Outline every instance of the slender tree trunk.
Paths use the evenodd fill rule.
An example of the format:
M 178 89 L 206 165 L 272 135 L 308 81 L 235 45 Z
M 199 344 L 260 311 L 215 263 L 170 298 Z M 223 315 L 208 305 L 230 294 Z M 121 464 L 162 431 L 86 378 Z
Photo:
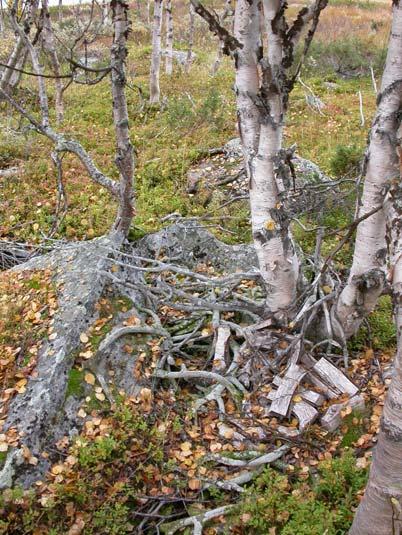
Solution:
M 125 67 L 125 62 L 127 54 L 127 39 L 129 30 L 128 11 L 128 4 L 123 0 L 112 0 L 111 4 L 114 30 L 113 43 L 111 49 L 111 80 L 113 104 L 113 117 L 116 135 L 117 152 L 116 157 L 116 164 L 120 173 L 120 200 L 118 214 L 115 223 L 115 228 L 127 235 L 129 231 L 134 213 L 134 194 L 133 190 L 134 170 L 134 151 L 130 140 L 128 112 L 125 91 L 126 78 Z
M 394 535 L 401 533 L 402 523 L 402 185 L 399 176 L 391 188 L 385 207 L 388 225 L 387 233 L 391 251 L 390 258 L 395 320 L 398 339 L 398 346 L 394 366 L 394 371 L 389 390 L 386 396 L 380 427 L 378 442 L 374 453 L 369 480 L 364 497 L 356 513 L 353 525 L 350 531 L 350 535 Z
M 173 69 L 173 23 L 172 4 L 172 0 L 166 0 L 166 5 L 165 9 L 166 17 L 166 58 L 165 69 L 167 75 L 172 75 Z
M 279 197 L 281 185 L 277 178 L 275 163 L 282 145 L 284 111 L 283 106 L 283 95 L 280 87 L 275 87 L 277 76 L 281 74 L 282 64 L 282 45 L 277 35 L 279 31 L 277 17 L 279 2 L 269 0 L 264 3 L 264 13 L 268 31 L 268 56 L 265 61 L 261 59 L 260 12 L 258 1 L 239 0 L 236 5 L 235 16 L 235 36 L 243 46 L 238 52 L 236 70 L 236 89 L 239 130 L 249 177 L 249 186 L 253 237 L 262 276 L 267 287 L 267 309 L 280 321 L 286 320 L 288 311 L 295 302 L 299 270 L 298 260 L 294 249 L 286 216 L 280 206 Z M 271 82 L 264 88 L 265 81 L 259 79 L 258 67 L 264 61 L 263 67 L 269 68 Z M 262 90 L 264 91 L 265 106 L 258 107 Z
M 359 211 L 359 217 L 382 205 L 386 189 L 400 167 L 396 160 L 394 147 L 396 115 L 399 111 L 400 103 L 399 95 L 391 89 L 402 80 L 402 18 L 401 9 L 398 4 L 393 11 L 393 22 L 386 63 L 383 76 L 376 115 L 372 125 L 366 159 L 364 188 Z M 348 281 L 332 313 L 335 330 L 340 338 L 347 338 L 356 333 L 364 317 L 373 310 L 383 290 L 385 279 L 386 242 L 385 237 L 385 214 L 383 208 L 376 213 L 360 223 L 357 230 L 353 262 Z
M 385 401 L 378 441 L 374 454 L 368 483 L 364 497 L 358 509 L 349 535 L 396 535 L 401 533 L 402 525 L 402 188 L 400 172 L 401 161 L 397 154 L 397 146 L 401 140 L 396 138 L 400 122 L 399 111 L 402 104 L 402 6 L 398 3 L 393 4 L 393 21 L 387 58 L 378 105 L 379 109 L 370 142 L 373 147 L 372 166 L 375 162 L 373 155 L 379 159 L 377 170 L 378 175 L 386 174 L 383 178 L 390 187 L 386 200 L 382 217 L 386 217 L 386 233 L 390 256 L 390 272 L 394 301 L 394 314 L 397 331 L 398 345 L 392 380 Z M 376 247 L 381 246 L 380 237 L 373 231 L 366 239 L 366 244 L 370 244 L 369 237 L 373 240 Z M 378 202 L 381 189 L 377 181 L 372 187 L 374 202 Z M 379 222 L 382 231 L 384 223 L 382 218 Z
M 18 37 L 15 44 L 12 52 L 7 63 L 7 67 L 5 67 L 1 74 L 0 83 L 0 88 L 8 93 L 12 90 L 10 82 L 12 77 L 15 72 L 14 69 L 20 65 L 21 61 L 20 61 L 24 54 L 24 45 L 23 40 Z
M 103 22 L 106 26 L 107 25 L 110 23 L 109 10 L 109 4 L 107 0 L 103 0 L 102 7 L 103 15 Z
M 62 23 L 63 15 L 63 0 L 58 0 L 58 21 L 60 25 Z
M 48 54 L 54 75 L 59 77 L 61 74 L 61 67 L 56 49 L 54 36 L 48 5 L 48 0 L 42 0 L 43 20 L 43 39 L 44 47 Z M 63 96 L 63 86 L 62 79 L 56 77 L 55 84 L 56 91 L 55 100 L 56 120 L 59 125 L 63 120 L 64 113 Z
M 211 72 L 213 76 L 217 73 L 221 64 L 223 58 L 223 54 L 222 43 L 219 43 L 217 55 L 212 67 Z M 221 17 L 220 16 L 220 21 L 221 25 L 233 12 L 232 7 L 232 0 L 225 0 L 225 8 L 223 13 Z
M 150 104 L 158 104 L 160 100 L 160 84 L 159 80 L 160 74 L 161 50 L 161 34 L 162 24 L 163 0 L 154 0 L 153 32 L 152 39 L 152 52 L 150 76 Z
M 190 20 L 189 22 L 188 43 L 187 56 L 185 66 L 185 73 L 189 73 L 191 67 L 193 56 L 194 35 L 195 31 L 195 11 L 193 6 L 190 2 L 189 9 Z

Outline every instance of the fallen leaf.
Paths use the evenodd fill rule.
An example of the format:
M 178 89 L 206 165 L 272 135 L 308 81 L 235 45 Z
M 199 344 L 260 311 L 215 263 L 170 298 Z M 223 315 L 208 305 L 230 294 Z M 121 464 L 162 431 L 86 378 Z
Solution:
M 88 372 L 88 373 L 85 374 L 84 379 L 86 383 L 90 385 L 94 385 L 95 383 L 95 376 L 93 374 Z

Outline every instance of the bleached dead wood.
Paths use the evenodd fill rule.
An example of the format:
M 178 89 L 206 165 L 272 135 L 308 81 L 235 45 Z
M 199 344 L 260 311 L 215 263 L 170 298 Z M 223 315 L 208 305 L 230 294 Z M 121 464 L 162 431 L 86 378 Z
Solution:
M 330 406 L 325 414 L 321 419 L 321 423 L 324 428 L 329 431 L 332 432 L 338 428 L 342 420 L 342 410 L 347 408 L 349 405 L 353 409 L 364 409 L 365 405 L 363 397 L 359 395 L 355 395 L 349 400 L 345 402 L 336 404 Z
M 303 377 L 305 376 L 306 372 L 303 368 L 295 364 L 291 364 L 281 382 L 272 401 L 270 412 L 271 412 L 284 417 L 288 414 L 289 406 L 293 395 Z
M 300 401 L 293 405 L 292 410 L 293 414 L 298 418 L 299 422 L 299 430 L 301 431 L 307 428 L 310 424 L 314 422 L 318 415 L 318 411 L 314 407 L 308 403 L 304 401 Z
M 313 366 L 313 372 L 318 375 L 321 380 L 326 383 L 334 389 L 339 391 L 339 393 L 346 393 L 353 397 L 358 391 L 358 388 L 337 368 L 327 360 L 323 357 Z
M 225 357 L 227 349 L 227 343 L 230 337 L 230 328 L 227 326 L 220 326 L 217 330 L 217 336 L 214 356 L 213 363 L 213 370 L 221 371 L 226 368 L 226 364 Z
M 324 401 L 324 396 L 317 392 L 310 390 L 302 390 L 298 393 L 304 400 L 318 407 L 322 405 Z

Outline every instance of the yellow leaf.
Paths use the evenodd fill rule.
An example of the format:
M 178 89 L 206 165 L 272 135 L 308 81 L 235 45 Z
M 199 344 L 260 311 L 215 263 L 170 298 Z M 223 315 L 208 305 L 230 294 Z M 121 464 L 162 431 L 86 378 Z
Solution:
M 81 333 L 80 336 L 80 341 L 85 344 L 86 343 L 90 340 L 89 339 L 86 333 Z
M 8 447 L 9 447 L 7 443 L 3 442 L 1 442 L 0 445 L 0 452 L 6 452 L 8 451 Z
M 192 478 L 194 479 L 190 479 L 188 483 L 188 487 L 192 490 L 199 490 L 201 487 L 201 481 L 198 479 Z
M 90 385 L 94 385 L 95 383 L 95 376 L 93 374 L 88 372 L 88 373 L 85 374 L 84 379 L 86 383 Z
M 51 472 L 53 475 L 57 475 L 62 473 L 64 468 L 62 465 L 55 465 L 51 468 Z
M 330 286 L 326 285 L 322 287 L 322 291 L 323 290 L 325 294 L 330 294 L 332 290 L 332 288 Z
M 267 220 L 264 225 L 267 230 L 271 231 L 275 230 L 276 226 L 274 221 L 272 220 Z
M 104 394 L 102 393 L 96 393 L 95 396 L 98 400 L 103 401 L 106 399 Z

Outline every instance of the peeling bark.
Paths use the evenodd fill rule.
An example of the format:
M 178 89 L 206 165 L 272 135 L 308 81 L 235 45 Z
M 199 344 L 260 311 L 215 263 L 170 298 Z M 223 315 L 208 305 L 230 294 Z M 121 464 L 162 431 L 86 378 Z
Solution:
M 402 75 L 402 8 L 395 4 L 393 8 L 393 21 L 387 57 L 377 107 L 377 112 L 372 125 L 366 157 L 364 187 L 358 213 L 359 218 L 374 208 L 382 205 L 391 180 L 399 174 L 399 161 L 395 149 L 400 107 L 402 99 L 401 91 Z M 383 208 L 376 213 L 360 223 L 357 229 L 353 262 L 348 281 L 332 311 L 336 333 L 339 338 L 348 338 L 356 333 L 364 317 L 373 310 L 383 290 L 385 283 L 385 267 L 386 249 L 385 214 Z
M 285 17 L 287 2 L 279 0 L 238 0 L 235 7 L 234 36 L 223 27 L 218 17 L 208 10 L 197 0 L 190 0 L 196 11 L 208 24 L 211 31 L 220 37 L 223 51 L 234 59 L 236 74 L 235 88 L 237 104 L 238 128 L 242 145 L 249 185 L 253 239 L 259 261 L 260 270 L 267 289 L 266 314 L 273 316 L 278 323 L 287 324 L 295 306 L 300 269 L 289 226 L 289 215 L 279 199 L 286 187 L 283 175 L 287 164 L 283 160 L 282 140 L 284 120 L 290 91 L 294 83 L 294 76 L 287 71 L 293 64 L 294 58 L 291 52 L 300 38 L 302 30 L 312 20 L 303 50 L 307 51 L 315 31 L 320 13 L 327 6 L 327 0 L 318 0 L 308 8 L 303 8 L 290 29 Z M 266 54 L 263 48 L 264 26 L 267 34 L 268 45 Z

